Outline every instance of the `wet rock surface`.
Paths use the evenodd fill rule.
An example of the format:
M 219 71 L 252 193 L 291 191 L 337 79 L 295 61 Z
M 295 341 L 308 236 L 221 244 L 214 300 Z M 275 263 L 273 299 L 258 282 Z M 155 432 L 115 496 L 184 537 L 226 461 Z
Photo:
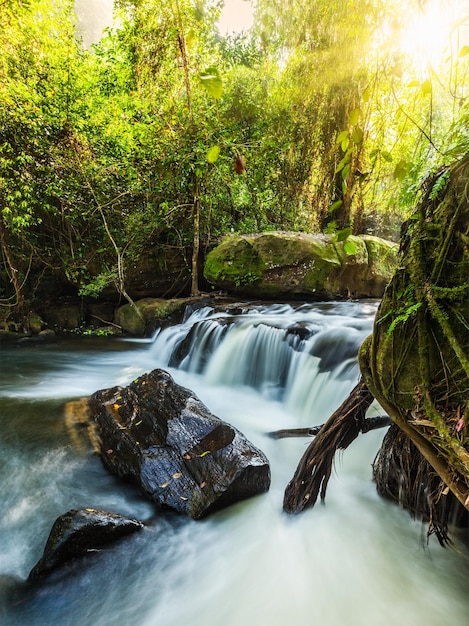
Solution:
M 116 387 L 99 391 L 91 396 L 89 404 L 91 417 L 96 427 L 98 451 L 106 467 L 114 474 L 133 483 L 151 500 L 163 507 L 168 507 L 196 519 L 241 500 L 268 491 L 270 484 L 270 467 L 267 458 L 236 429 L 213 415 L 203 403 L 189 390 L 178 385 L 166 371 L 158 369 L 140 377 L 126 388 Z
M 36 581 L 43 578 L 55 570 L 72 560 L 83 556 L 109 543 L 142 529 L 144 525 L 138 520 L 126 518 L 117 514 L 88 508 L 89 509 L 72 510 L 57 518 L 52 528 L 44 550 L 43 556 L 29 573 L 28 581 Z

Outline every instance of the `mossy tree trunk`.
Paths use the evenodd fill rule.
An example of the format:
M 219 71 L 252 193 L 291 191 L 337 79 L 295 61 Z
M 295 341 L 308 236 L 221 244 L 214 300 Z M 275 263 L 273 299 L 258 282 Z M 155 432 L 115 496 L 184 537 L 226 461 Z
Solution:
M 387 288 L 377 314 L 373 335 L 363 344 L 360 355 L 360 364 L 367 386 L 396 424 L 411 440 L 463 506 L 469 508 L 469 443 L 468 432 L 469 404 L 469 316 L 469 156 L 453 167 L 443 169 L 427 182 L 422 199 L 414 215 L 404 226 L 401 241 L 400 266 Z
M 394 422 L 393 435 L 386 438 L 374 469 L 378 490 L 384 495 L 394 497 L 413 512 L 430 520 L 429 532 L 436 532 L 441 543 L 447 540 L 446 529 L 450 515 L 468 523 L 469 499 L 469 156 L 452 167 L 442 169 L 426 183 L 421 200 L 414 214 L 402 229 L 399 265 L 386 290 L 377 313 L 372 335 L 362 345 L 359 358 L 363 379 L 360 396 L 366 397 L 367 391 L 375 397 Z M 310 452 L 306 453 L 286 491 L 286 503 L 296 502 L 307 484 L 314 480 L 307 493 L 312 493 L 332 465 L 331 442 L 337 448 L 331 436 L 340 425 L 341 432 L 347 432 L 349 422 L 356 422 L 361 404 L 346 401 L 324 426 Z M 314 473 L 318 459 L 328 457 L 329 461 L 316 480 Z M 314 503 L 314 498 L 302 499 L 302 508 L 287 506 L 285 510 L 296 511 Z M 326 449 L 317 449 L 322 440 Z M 395 482 L 400 488 L 391 488 Z

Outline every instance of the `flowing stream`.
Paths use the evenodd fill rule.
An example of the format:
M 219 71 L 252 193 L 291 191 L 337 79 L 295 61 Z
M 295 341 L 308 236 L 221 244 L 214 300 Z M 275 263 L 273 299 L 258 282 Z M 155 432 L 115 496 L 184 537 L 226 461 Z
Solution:
M 469 623 L 468 585 L 469 563 L 466 548 L 442 549 L 432 538 L 426 546 L 426 527 L 376 494 L 370 467 L 384 433 L 379 430 L 360 437 L 338 460 L 325 503 L 294 517 L 282 513 L 283 492 L 309 440 L 303 439 L 273 440 L 268 431 L 322 424 L 358 381 L 357 350 L 362 340 L 371 332 L 376 302 L 299 304 L 238 305 L 221 314 L 207 307 L 187 312 L 184 323 L 161 331 L 148 341 L 96 338 L 63 339 L 49 343 L 30 342 L 1 348 L 0 409 L 0 623 L 7 626 L 220 626 L 370 626 L 408 624 L 414 626 L 460 626 Z M 168 512 L 159 512 L 132 488 L 109 476 L 87 442 L 69 422 L 68 402 L 116 384 L 124 385 L 157 366 L 167 369 L 179 383 L 193 390 L 213 413 L 237 427 L 270 458 L 273 485 L 268 493 L 235 505 L 196 522 Z M 28 593 L 16 594 L 20 579 L 24 580 L 41 555 L 53 521 L 67 510 L 84 507 L 101 508 L 145 521 L 145 530 L 90 555 Z

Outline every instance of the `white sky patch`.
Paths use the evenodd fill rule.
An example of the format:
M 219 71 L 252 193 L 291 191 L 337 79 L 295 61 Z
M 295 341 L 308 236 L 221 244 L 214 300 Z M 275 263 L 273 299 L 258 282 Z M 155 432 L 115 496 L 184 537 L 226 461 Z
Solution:
M 218 26 L 221 35 L 237 34 L 244 30 L 247 30 L 251 28 L 253 24 L 253 6 L 249 0 L 226 0 L 222 10 Z

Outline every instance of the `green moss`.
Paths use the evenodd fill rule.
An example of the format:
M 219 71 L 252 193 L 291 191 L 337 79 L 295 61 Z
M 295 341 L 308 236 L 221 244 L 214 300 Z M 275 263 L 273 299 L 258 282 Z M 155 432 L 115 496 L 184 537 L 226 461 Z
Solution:
M 362 237 L 368 253 L 368 264 L 371 272 L 376 275 L 387 276 L 390 281 L 398 262 L 398 245 L 374 236 L 366 235 Z
M 298 233 L 278 233 L 274 232 L 263 234 L 253 239 L 253 246 L 256 251 L 264 263 L 266 269 L 271 269 L 293 265 L 299 265 L 310 262 L 311 258 L 316 256 L 323 257 L 328 257 L 330 251 L 326 242 L 319 238 Z
M 166 319 L 186 305 L 186 299 L 172 299 L 147 298 L 136 301 L 135 305 L 139 312 L 139 314 L 131 304 L 124 305 L 118 309 L 115 314 L 115 322 L 127 332 L 133 335 L 139 336 L 144 334 L 147 327 L 151 322 L 162 321 Z
M 299 233 L 269 232 L 256 235 L 234 236 L 228 237 L 216 248 L 209 253 L 205 266 L 204 274 L 208 281 L 221 288 L 251 296 L 271 298 L 289 297 L 287 295 L 311 295 L 317 298 L 328 298 L 341 296 L 368 297 L 381 297 L 388 279 L 372 273 L 370 278 L 367 247 L 362 238 L 352 236 L 347 239 L 353 244 L 354 254 L 348 254 L 343 242 L 337 242 L 330 236 L 326 235 Z
M 220 245 L 209 253 L 206 260 L 204 268 L 204 276 L 209 282 L 222 287 L 227 287 L 245 285 L 253 285 L 261 279 L 263 274 L 264 265 L 258 254 L 252 245 L 250 241 L 243 237 L 228 237 L 222 241 Z
M 350 235 L 345 241 L 337 241 L 333 243 L 336 253 L 342 265 L 346 265 L 352 263 L 367 266 L 369 260 L 367 247 L 363 237 Z M 344 248 L 347 242 L 353 245 L 355 251 L 353 254 L 349 254 Z

